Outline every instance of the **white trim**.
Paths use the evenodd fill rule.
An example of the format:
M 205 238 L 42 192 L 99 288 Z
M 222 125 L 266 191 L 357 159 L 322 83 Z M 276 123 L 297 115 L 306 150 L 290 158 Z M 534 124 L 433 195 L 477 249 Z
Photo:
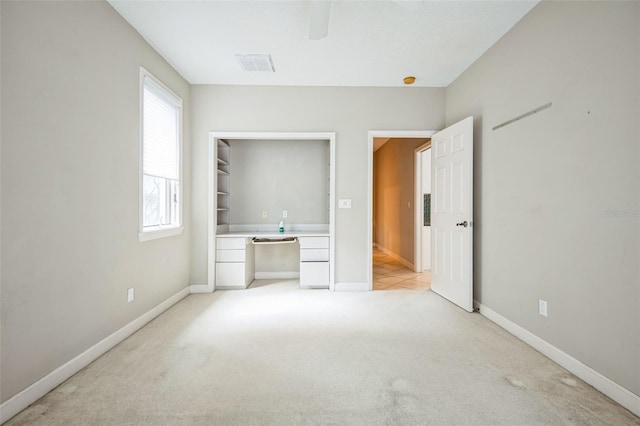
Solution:
M 208 157 L 209 161 L 208 172 L 208 224 L 207 263 L 207 285 L 210 293 L 215 291 L 215 237 L 217 230 L 217 196 L 215 195 L 217 186 L 217 138 L 213 133 L 209 133 L 209 153 Z
M 336 192 L 336 151 L 335 147 L 336 143 L 336 137 L 335 133 L 330 133 L 329 143 L 330 147 L 329 172 L 330 176 L 329 201 L 329 206 L 330 210 L 329 219 L 330 248 L 329 269 L 329 291 L 335 291 L 335 257 L 336 235 L 336 212 L 335 208 Z
M 334 291 L 369 291 L 370 287 L 368 283 L 335 283 L 334 287 Z
M 431 136 L 440 130 L 372 130 L 368 132 L 370 140 L 372 141 L 373 137 L 388 138 L 431 138 Z
M 174 295 L 110 335 L 31 385 L 0 405 L 0 423 L 4 423 L 79 371 L 111 349 L 189 294 L 189 286 Z
M 553 361 L 566 369 L 636 415 L 640 416 L 640 397 L 598 372 L 537 336 L 494 311 L 474 300 L 474 305 L 482 315 L 506 330 Z
M 138 233 L 139 240 L 140 242 L 152 240 L 182 234 L 184 228 L 181 226 L 176 227 L 172 226 L 170 227 L 155 227 Z
M 274 272 L 255 272 L 255 280 L 264 279 L 296 279 L 300 277 L 299 271 L 278 271 Z
M 253 140 L 330 140 L 333 136 L 335 139 L 335 132 L 224 132 L 213 131 L 208 134 L 216 139 Z
M 413 264 L 409 261 L 403 258 L 398 254 L 376 243 L 373 243 L 375 247 L 382 251 L 390 257 L 397 261 L 401 263 L 408 268 L 412 270 L 415 270 L 414 264 Z
M 145 83 L 143 78 L 148 77 L 148 84 L 152 89 L 156 95 L 162 98 L 167 102 L 173 103 L 177 104 L 181 109 L 183 105 L 183 99 L 163 83 L 150 72 L 143 67 L 141 67 L 141 75 L 143 86 Z
M 415 227 L 414 232 L 414 271 L 421 273 L 424 271 L 422 259 L 422 244 L 424 236 L 423 223 L 424 216 L 423 207 L 423 196 L 424 190 L 422 187 L 423 176 L 422 175 L 422 158 L 421 154 L 425 151 L 431 148 L 431 140 L 416 148 L 414 155 L 414 208 L 415 216 L 414 223 Z M 429 192 L 431 192 L 431 188 L 429 188 Z
M 373 223 L 373 146 L 374 138 L 378 137 L 413 138 L 431 138 L 437 131 L 433 130 L 399 131 L 392 131 L 370 130 L 368 134 L 367 159 L 367 245 L 366 249 L 368 254 L 367 259 L 367 276 L 368 290 L 373 290 L 373 275 L 372 270 L 373 266 L 372 261 L 373 251 L 373 233 L 372 231 Z
M 212 292 L 208 285 L 190 285 L 190 292 L 191 294 L 210 293 Z
M 336 185 L 335 178 L 335 154 L 336 132 L 209 132 L 209 170 L 208 193 L 208 248 L 207 252 L 208 286 L 211 292 L 215 290 L 215 238 L 217 231 L 216 209 L 217 197 L 214 196 L 215 180 L 217 176 L 215 158 L 218 139 L 271 140 L 328 140 L 330 152 L 329 179 L 330 179 L 329 210 L 330 262 L 329 288 L 334 291 L 335 275 L 335 190 Z

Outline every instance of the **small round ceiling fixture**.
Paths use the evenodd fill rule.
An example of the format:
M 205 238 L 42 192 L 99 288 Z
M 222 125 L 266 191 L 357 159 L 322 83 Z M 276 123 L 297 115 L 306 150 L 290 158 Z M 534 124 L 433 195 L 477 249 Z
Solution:
M 407 76 L 405 77 L 404 77 L 403 81 L 405 85 L 410 85 L 414 83 L 416 79 L 416 77 L 414 76 Z

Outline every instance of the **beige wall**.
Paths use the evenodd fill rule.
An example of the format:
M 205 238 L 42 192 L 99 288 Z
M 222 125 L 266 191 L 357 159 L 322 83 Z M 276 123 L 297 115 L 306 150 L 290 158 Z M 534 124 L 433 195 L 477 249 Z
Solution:
M 415 192 L 414 162 L 416 148 L 427 142 L 427 139 L 392 138 L 374 153 L 374 233 L 373 238 L 377 246 L 397 255 L 409 263 L 414 264 L 414 256 L 415 208 L 414 204 Z
M 367 259 L 370 249 L 367 245 L 368 226 L 367 207 L 367 147 L 369 130 L 440 130 L 444 124 L 444 88 L 389 88 L 238 86 L 194 85 L 191 93 L 193 117 L 192 124 L 193 140 L 191 266 L 191 284 L 206 284 L 207 272 L 207 220 L 208 132 L 213 131 L 336 131 L 336 198 L 352 198 L 352 209 L 336 209 L 336 283 L 367 283 Z
M 2 2 L 1 40 L 2 78 L 1 248 L 2 252 L 2 313 L 0 378 L 1 400 L 5 401 L 188 285 L 190 200 L 189 86 L 106 2 L 27 2 Z M 138 239 L 139 101 L 139 67 L 143 65 L 184 99 L 185 232 L 179 236 L 141 243 Z M 128 287 L 135 287 L 135 302 L 127 303 Z
M 542 2 L 447 89 L 446 108 L 448 125 L 470 114 L 475 116 L 475 293 L 478 301 L 640 396 L 640 246 L 639 185 L 640 2 Z M 554 103 L 550 109 L 495 131 L 491 127 L 548 102 Z M 537 314 L 538 298 L 548 301 L 548 318 Z M 610 216 L 610 211 L 621 212 L 619 217 Z

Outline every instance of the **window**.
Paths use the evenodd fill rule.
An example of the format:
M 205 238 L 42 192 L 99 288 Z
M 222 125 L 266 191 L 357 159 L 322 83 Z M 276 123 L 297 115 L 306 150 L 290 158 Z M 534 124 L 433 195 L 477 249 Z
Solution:
M 140 183 L 140 241 L 178 234 L 182 231 L 181 222 L 182 203 L 181 196 L 182 173 L 181 166 L 182 100 L 145 70 L 141 68 L 141 140 L 140 144 L 141 160 Z

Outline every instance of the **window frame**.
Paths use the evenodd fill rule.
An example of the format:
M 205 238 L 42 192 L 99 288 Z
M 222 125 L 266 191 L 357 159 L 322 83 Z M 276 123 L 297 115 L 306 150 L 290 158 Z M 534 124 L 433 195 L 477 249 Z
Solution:
M 181 234 L 183 231 L 183 193 L 184 189 L 183 178 L 183 99 L 170 89 L 145 68 L 140 67 L 139 88 L 139 156 L 138 191 L 139 212 L 138 237 L 140 242 L 163 238 Z M 145 78 L 157 90 L 161 92 L 162 96 L 168 101 L 174 103 L 178 111 L 177 124 L 177 142 L 178 146 L 177 153 L 178 158 L 177 205 L 175 211 L 171 210 L 168 214 L 177 215 L 175 223 L 165 224 L 167 225 L 144 226 L 144 193 L 143 188 L 144 170 L 144 100 Z M 167 187 L 173 186 L 168 181 Z

